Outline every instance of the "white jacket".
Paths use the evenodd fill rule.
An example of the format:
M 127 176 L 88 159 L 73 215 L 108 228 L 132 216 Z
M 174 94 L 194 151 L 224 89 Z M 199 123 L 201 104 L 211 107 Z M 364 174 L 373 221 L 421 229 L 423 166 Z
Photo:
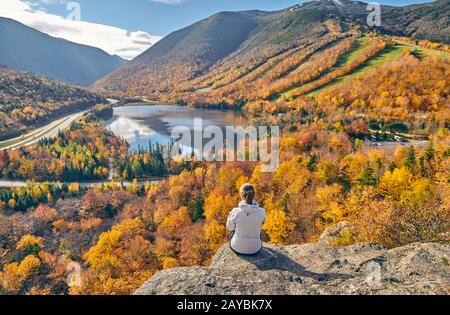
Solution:
M 265 209 L 261 208 L 258 203 L 254 201 L 252 205 L 248 205 L 243 201 L 241 201 L 238 208 L 232 210 L 228 217 L 226 226 L 229 231 L 234 231 L 234 234 L 230 241 L 231 248 L 237 252 L 243 254 L 247 254 L 249 255 L 257 253 L 262 247 L 261 237 L 260 236 L 262 227 L 265 222 L 266 217 L 266 213 Z

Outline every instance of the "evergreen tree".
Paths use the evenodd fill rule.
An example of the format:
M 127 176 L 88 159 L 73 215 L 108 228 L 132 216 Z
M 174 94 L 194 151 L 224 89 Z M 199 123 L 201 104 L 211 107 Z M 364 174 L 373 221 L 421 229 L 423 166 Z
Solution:
M 407 157 L 403 165 L 413 173 L 416 171 L 417 167 L 416 155 L 415 150 L 413 146 L 411 146 L 408 151 Z
M 199 196 L 190 202 L 189 208 L 192 222 L 195 222 L 199 220 L 204 219 L 204 198 L 203 196 Z
M 361 176 L 358 180 L 358 183 L 364 186 L 375 186 L 378 184 L 378 180 L 376 174 L 374 170 L 370 164 L 368 164 L 364 170 Z
M 397 168 L 396 164 L 394 162 L 390 162 L 388 168 L 389 171 L 392 172 Z
M 435 152 L 435 150 L 433 146 L 433 142 L 430 142 L 428 147 L 427 148 L 424 153 L 424 157 L 427 162 L 430 162 L 434 160 Z
M 311 155 L 307 163 L 307 168 L 312 172 L 316 170 L 317 163 L 318 161 L 318 157 L 314 154 L 312 155 Z

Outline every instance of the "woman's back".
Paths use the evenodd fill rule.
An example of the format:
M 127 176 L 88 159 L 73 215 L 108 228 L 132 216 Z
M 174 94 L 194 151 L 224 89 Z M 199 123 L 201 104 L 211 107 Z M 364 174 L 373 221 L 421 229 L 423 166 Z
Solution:
M 237 208 L 233 209 L 228 218 L 227 223 L 227 229 L 234 233 L 230 241 L 231 248 L 237 252 L 243 254 L 256 254 L 261 248 L 262 244 L 260 235 L 262 227 L 265 221 L 266 213 L 263 208 L 259 207 L 258 203 L 254 202 L 252 204 L 248 204 L 242 201 Z

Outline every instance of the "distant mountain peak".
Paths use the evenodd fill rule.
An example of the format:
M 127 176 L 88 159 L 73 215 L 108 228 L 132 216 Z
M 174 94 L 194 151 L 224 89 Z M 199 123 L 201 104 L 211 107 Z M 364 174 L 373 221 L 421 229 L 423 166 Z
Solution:
M 0 52 L 0 65 L 8 66 L 20 70 L 32 72 L 54 79 L 77 85 L 88 86 L 126 62 L 118 56 L 113 56 L 98 48 L 71 42 L 65 39 L 60 38 L 56 38 L 32 28 L 12 19 L 0 17 L 0 41 L 2 45 Z

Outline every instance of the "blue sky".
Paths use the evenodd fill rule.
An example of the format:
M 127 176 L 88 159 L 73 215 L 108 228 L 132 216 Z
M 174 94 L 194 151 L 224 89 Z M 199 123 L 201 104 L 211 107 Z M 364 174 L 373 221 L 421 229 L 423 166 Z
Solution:
M 269 11 L 283 9 L 305 1 L 299 0 L 1 0 L 0 16 L 11 18 L 52 36 L 66 39 L 78 43 L 98 47 L 111 54 L 116 54 L 126 59 L 131 59 L 144 51 L 167 34 L 221 11 L 236 11 L 256 9 Z M 398 6 L 431 1 L 428 0 L 374 0 L 382 4 L 396 5 Z M 68 4 L 79 7 L 77 18 L 73 19 L 72 11 L 67 9 Z
M 82 18 L 87 21 L 117 26 L 131 30 L 142 30 L 154 35 L 164 36 L 169 33 L 191 24 L 199 20 L 221 11 L 236 11 L 253 9 L 268 10 L 276 10 L 285 8 L 305 1 L 297 0 L 158 0 L 162 2 L 154 0 L 76 0 L 80 3 L 82 11 Z M 400 6 L 409 4 L 426 2 L 426 0 L 378 0 L 377 3 Z M 63 6 L 57 3 L 47 7 L 56 13 L 65 14 Z M 174 2 L 174 4 L 161 3 L 163 2 Z

